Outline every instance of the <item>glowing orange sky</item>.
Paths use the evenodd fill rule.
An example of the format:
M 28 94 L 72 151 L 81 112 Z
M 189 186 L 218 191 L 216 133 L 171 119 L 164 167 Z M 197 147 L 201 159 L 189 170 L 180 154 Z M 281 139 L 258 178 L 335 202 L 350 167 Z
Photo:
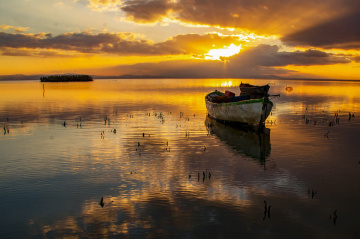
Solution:
M 0 75 L 27 74 L 79 73 L 101 75 L 149 75 L 173 77 L 212 77 L 198 73 L 212 69 L 213 77 L 262 77 L 267 76 L 354 79 L 360 79 L 359 63 L 360 59 L 360 32 L 355 29 L 360 21 L 360 7 L 351 0 L 331 0 L 326 2 L 305 0 L 300 3 L 296 0 L 282 1 L 268 1 L 214 0 L 210 2 L 203 0 L 152 0 L 144 1 L 114 0 L 14 0 L 0 3 L 1 14 L 0 19 Z

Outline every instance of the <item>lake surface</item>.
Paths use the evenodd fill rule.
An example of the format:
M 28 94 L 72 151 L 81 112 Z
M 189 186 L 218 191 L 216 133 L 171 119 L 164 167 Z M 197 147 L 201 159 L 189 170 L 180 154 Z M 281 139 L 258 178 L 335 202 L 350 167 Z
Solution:
M 92 82 L 67 83 L 13 82 L 0 82 L 0 226 L 0 238 L 360 238 L 360 82 L 211 79 L 152 79 L 148 80 L 96 80 Z M 261 134 L 224 125 L 207 118 L 204 96 L 212 90 L 230 90 L 238 94 L 240 81 L 256 84 L 271 83 L 270 93 L 282 95 L 272 99 L 274 106 L 266 124 L 267 131 Z

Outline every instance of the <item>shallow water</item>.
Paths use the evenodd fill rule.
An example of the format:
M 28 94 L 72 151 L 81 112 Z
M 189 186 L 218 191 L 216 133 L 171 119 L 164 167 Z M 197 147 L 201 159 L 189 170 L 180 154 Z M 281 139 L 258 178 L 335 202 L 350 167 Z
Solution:
M 272 99 L 274 107 L 266 123 L 266 133 L 259 134 L 239 128 L 230 127 L 207 118 L 204 97 L 210 91 L 227 89 L 239 94 L 239 79 L 154 79 L 148 80 L 99 80 L 77 83 L 0 82 L 0 125 L 4 133 L 0 135 L 0 226 L 0 238 L 9 238 L 190 238 L 360 238 L 360 160 L 359 156 L 360 134 L 360 83 L 352 82 L 263 80 L 241 80 L 256 84 L 271 83 L 270 93 L 282 95 Z M 98 204 L 103 196 L 103 208 Z M 264 214 L 265 200 L 267 209 Z

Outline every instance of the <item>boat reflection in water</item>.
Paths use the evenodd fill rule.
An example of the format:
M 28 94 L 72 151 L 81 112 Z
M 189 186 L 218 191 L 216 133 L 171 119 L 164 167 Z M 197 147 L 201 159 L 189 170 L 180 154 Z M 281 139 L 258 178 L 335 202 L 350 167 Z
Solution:
M 205 122 L 207 128 L 210 134 L 214 134 L 222 141 L 223 141 L 233 149 L 234 149 L 242 155 L 255 159 L 259 160 L 261 165 L 265 165 L 265 161 L 270 155 L 271 150 L 270 135 L 270 129 L 266 128 L 260 132 L 244 127 L 240 125 L 228 125 L 215 120 L 207 116 Z

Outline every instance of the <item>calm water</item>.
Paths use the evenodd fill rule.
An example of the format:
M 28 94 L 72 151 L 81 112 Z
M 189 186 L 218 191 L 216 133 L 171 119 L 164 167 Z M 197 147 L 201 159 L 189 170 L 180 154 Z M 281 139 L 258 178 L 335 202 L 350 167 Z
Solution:
M 258 134 L 207 120 L 204 97 L 209 91 L 227 89 L 239 94 L 240 79 L 165 80 L 99 80 L 85 83 L 0 82 L 0 213 L 0 238 L 360 238 L 360 83 L 344 82 L 257 80 L 242 80 L 255 84 L 271 83 L 270 93 L 282 95 L 273 99 L 274 106 L 266 124 L 267 133 Z M 99 204 L 102 197 L 104 205 Z

